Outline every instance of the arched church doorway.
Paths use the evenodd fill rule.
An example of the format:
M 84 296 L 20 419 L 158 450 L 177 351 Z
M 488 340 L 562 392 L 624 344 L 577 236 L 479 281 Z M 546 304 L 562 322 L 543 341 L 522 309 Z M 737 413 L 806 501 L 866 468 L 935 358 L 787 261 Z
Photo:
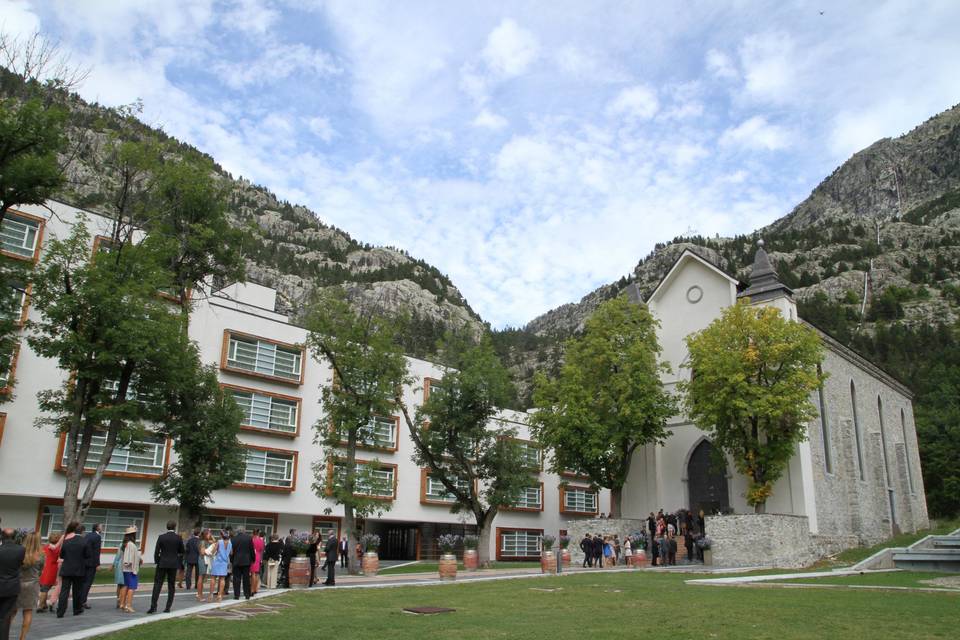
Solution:
M 689 507 L 696 514 L 702 509 L 707 514 L 729 511 L 729 496 L 725 460 L 712 444 L 707 440 L 703 440 L 696 447 L 690 456 L 687 468 L 687 472 L 689 495 Z

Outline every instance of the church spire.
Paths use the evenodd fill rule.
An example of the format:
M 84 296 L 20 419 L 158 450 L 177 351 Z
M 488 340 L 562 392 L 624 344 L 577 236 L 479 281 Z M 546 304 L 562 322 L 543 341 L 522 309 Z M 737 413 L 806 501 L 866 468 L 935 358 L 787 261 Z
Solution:
M 749 280 L 749 287 L 739 294 L 738 298 L 749 297 L 752 303 L 765 301 L 780 297 L 785 297 L 792 299 L 792 290 L 781 282 L 777 273 L 770 261 L 769 257 L 764 248 L 764 242 L 762 238 L 757 241 L 757 249 Z

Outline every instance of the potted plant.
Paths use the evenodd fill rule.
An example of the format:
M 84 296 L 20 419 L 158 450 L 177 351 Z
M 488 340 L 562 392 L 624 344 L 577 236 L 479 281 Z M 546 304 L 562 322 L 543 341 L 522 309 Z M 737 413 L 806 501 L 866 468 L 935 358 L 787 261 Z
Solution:
M 557 569 L 557 559 L 552 549 L 557 539 L 550 534 L 542 535 L 541 542 L 542 549 L 540 561 L 542 573 L 555 573 Z
M 439 561 L 439 575 L 441 579 L 455 579 L 457 572 L 457 559 L 454 552 L 458 544 L 462 540 L 460 536 L 453 534 L 443 534 L 436 540 L 441 553 Z
M 371 576 L 377 575 L 379 568 L 379 563 L 378 550 L 380 543 L 380 537 L 375 534 L 365 534 L 360 537 L 359 542 L 364 553 L 362 559 L 362 570 L 364 575 Z
M 305 588 L 310 586 L 310 559 L 306 556 L 311 545 L 311 536 L 307 531 L 290 535 L 290 546 L 292 550 L 293 556 L 290 561 L 288 572 L 288 580 L 290 588 Z
M 571 542 L 570 536 L 564 535 L 560 535 L 558 541 L 561 551 L 561 560 L 564 566 L 570 566 L 572 561 L 569 546 Z
M 646 551 L 647 541 L 647 535 L 643 532 L 634 532 L 629 537 L 631 548 L 631 555 L 630 562 L 634 568 L 640 568 L 646 565 L 647 561 Z
M 696 539 L 695 544 L 702 554 L 704 565 L 708 566 L 713 565 L 712 550 L 712 539 L 704 535 Z
M 478 556 L 478 550 L 479 539 L 477 535 L 468 535 L 463 536 L 463 544 L 464 548 L 463 557 L 463 563 L 466 570 L 471 571 L 477 570 L 479 565 Z

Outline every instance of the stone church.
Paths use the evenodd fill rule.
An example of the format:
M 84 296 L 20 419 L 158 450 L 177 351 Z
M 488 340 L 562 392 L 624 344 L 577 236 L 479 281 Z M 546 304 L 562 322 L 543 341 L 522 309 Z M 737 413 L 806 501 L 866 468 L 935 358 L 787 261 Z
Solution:
M 807 438 L 798 445 L 788 467 L 767 504 L 767 513 L 780 515 L 764 519 L 770 536 L 808 540 L 817 555 L 861 544 L 872 544 L 900 531 L 914 531 L 929 525 L 910 390 L 894 377 L 814 327 L 826 348 L 822 369 L 828 376 L 823 388 L 811 399 L 821 414 L 807 426 Z M 792 291 L 780 281 L 760 241 L 749 282 L 746 286 L 703 258 L 687 249 L 644 302 L 660 323 L 658 334 L 664 360 L 672 367 L 663 384 L 672 387 L 691 372 L 683 366 L 688 356 L 683 338 L 708 326 L 726 307 L 748 297 L 750 304 L 775 306 L 788 319 L 802 323 Z M 725 470 L 715 463 L 714 447 L 705 433 L 680 414 L 667 425 L 671 435 L 664 446 L 646 446 L 636 454 L 624 494 L 623 512 L 627 518 L 644 518 L 650 512 L 683 508 L 702 509 L 708 514 L 753 512 L 744 499 L 747 483 L 727 458 Z M 724 534 L 724 518 L 709 518 L 707 532 L 712 537 Z M 628 293 L 637 302 L 641 299 L 635 284 Z

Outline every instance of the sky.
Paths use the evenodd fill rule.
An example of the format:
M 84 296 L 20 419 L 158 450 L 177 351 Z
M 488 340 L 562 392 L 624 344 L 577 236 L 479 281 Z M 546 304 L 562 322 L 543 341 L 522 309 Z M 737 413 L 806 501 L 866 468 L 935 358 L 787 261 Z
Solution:
M 92 72 L 78 91 L 84 98 L 112 107 L 143 100 L 142 120 L 210 154 L 221 166 L 315 212 L 322 221 L 345 230 L 359 241 L 402 248 L 447 273 L 475 310 L 495 327 L 521 326 L 537 315 L 626 275 L 657 244 L 687 233 L 728 236 L 752 231 L 786 214 L 841 162 L 879 138 L 899 135 L 960 100 L 960 2 L 757 2 L 712 0 L 708 2 L 488 2 L 216 0 L 0 0 L 0 29 L 13 35 L 40 31 Z

